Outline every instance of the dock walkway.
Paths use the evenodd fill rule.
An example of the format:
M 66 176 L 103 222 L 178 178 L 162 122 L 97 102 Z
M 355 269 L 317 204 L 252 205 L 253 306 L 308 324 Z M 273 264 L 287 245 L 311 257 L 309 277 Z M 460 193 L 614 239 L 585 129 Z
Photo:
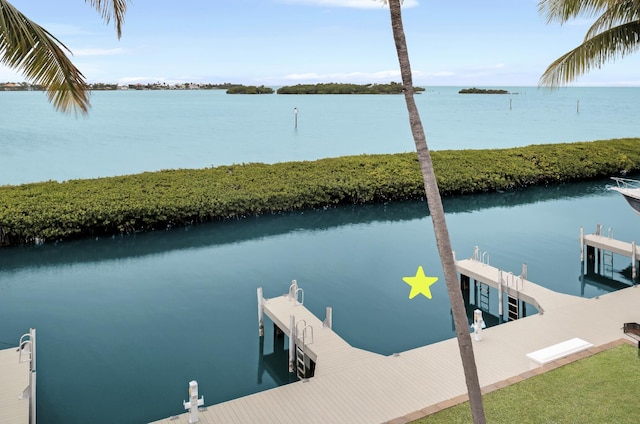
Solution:
M 586 235 L 585 236 L 583 227 L 580 228 L 580 255 L 583 272 L 585 267 L 585 258 L 587 274 L 597 270 L 600 272 L 604 269 L 608 268 L 609 272 L 613 272 L 613 254 L 624 256 L 631 259 L 631 280 L 635 283 L 637 282 L 639 261 L 640 257 L 640 246 L 637 246 L 635 240 L 630 243 L 618 240 L 613 238 L 613 229 L 609 228 L 605 237 L 603 225 L 598 225 L 595 233 Z M 587 251 L 585 256 L 585 246 Z
M 316 365 L 314 375 L 318 376 L 342 370 L 351 367 L 355 364 L 383 356 L 378 354 L 353 347 L 338 335 L 330 328 L 326 326 L 302 304 L 286 294 L 278 297 L 264 300 L 264 312 L 275 324 L 287 334 L 291 333 L 289 316 L 293 314 L 296 322 L 304 322 L 314 330 L 309 333 L 307 352 Z
M 201 423 L 292 423 L 404 423 L 445 406 L 457 403 L 466 397 L 466 387 L 456 338 L 454 338 L 390 356 L 373 356 L 335 372 L 322 373 L 312 378 L 207 407 L 199 416 Z M 583 355 L 598 351 L 598 347 L 626 338 L 622 330 L 623 323 L 640 321 L 640 288 L 631 287 L 592 299 L 576 298 L 568 302 L 548 302 L 541 299 L 545 312 L 483 330 L 483 341 L 473 341 L 481 388 L 486 392 L 516 382 L 532 372 L 527 354 L 576 337 L 595 345 Z M 156 422 L 165 424 L 188 424 L 187 413 Z M 216 388 L 201 387 L 203 393 Z
M 528 280 L 505 273 L 499 269 L 477 260 L 473 259 L 464 259 L 456 262 L 458 272 L 484 284 L 505 292 L 512 297 L 516 297 L 534 306 L 539 312 L 543 313 L 548 309 L 553 309 L 560 308 L 584 299 L 580 297 L 559 293 L 546 288 Z M 508 274 L 511 277 L 505 278 Z
M 19 399 L 24 389 L 29 385 L 29 364 L 25 362 L 19 363 L 19 353 L 16 347 L 8 349 L 0 350 L 0 423 L 25 424 L 29 422 L 29 399 Z

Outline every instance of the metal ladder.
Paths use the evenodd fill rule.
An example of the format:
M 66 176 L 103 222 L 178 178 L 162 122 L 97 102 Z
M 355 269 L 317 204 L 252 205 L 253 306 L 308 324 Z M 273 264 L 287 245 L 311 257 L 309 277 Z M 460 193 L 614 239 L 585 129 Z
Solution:
M 604 276 L 606 276 L 613 279 L 614 270 L 613 265 L 613 252 L 602 249 L 602 267 L 599 272 Z M 597 224 L 596 234 L 604 236 L 604 226 L 600 224 Z M 608 227 L 606 237 L 613 238 L 613 227 Z
M 479 305 L 480 309 L 484 310 L 488 312 L 489 312 L 489 295 L 490 289 L 488 285 L 483 285 L 485 284 L 480 283 L 479 288 Z
M 613 252 L 603 250 L 602 254 L 603 258 L 603 275 L 613 279 L 614 270 L 613 265 Z
M 513 321 L 519 319 L 519 303 L 520 303 L 518 298 L 508 295 L 508 321 Z
M 313 326 L 307 325 L 305 320 L 301 320 L 296 323 L 296 374 L 299 379 L 306 379 L 311 377 L 311 362 L 309 357 L 306 352 L 307 344 L 306 338 L 307 330 L 310 330 L 311 335 L 309 344 L 313 343 Z M 301 333 L 298 326 L 301 322 L 304 326 Z

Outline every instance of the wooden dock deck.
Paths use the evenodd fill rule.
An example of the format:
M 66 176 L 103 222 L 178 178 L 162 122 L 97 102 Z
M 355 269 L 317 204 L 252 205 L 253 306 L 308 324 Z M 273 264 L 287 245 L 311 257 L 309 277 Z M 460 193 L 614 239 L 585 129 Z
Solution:
M 209 406 L 198 414 L 201 423 L 344 423 L 404 423 L 463 400 L 467 394 L 456 338 L 389 356 L 373 355 L 362 361 L 357 361 L 334 372 L 322 372 L 312 378 L 233 400 Z M 473 342 L 481 387 L 486 392 L 518 381 L 533 373 L 527 354 L 576 337 L 595 345 L 582 356 L 626 337 L 622 330 L 623 323 L 640 321 L 640 288 L 631 287 L 592 299 L 555 297 L 541 292 L 537 293 L 545 312 L 483 330 L 483 340 Z M 188 413 L 156 422 L 165 424 L 188 424 Z M 216 388 L 201 387 L 202 393 Z M 322 362 L 322 353 L 318 352 L 318 365 Z M 559 359 L 556 363 L 566 363 L 567 359 Z
M 323 325 L 323 323 L 302 304 L 286 295 L 264 300 L 264 312 L 275 324 L 287 334 L 291 332 L 289 315 L 295 315 L 295 322 L 304 322 L 313 329 L 307 344 L 307 351 L 311 359 L 316 363 L 315 376 L 318 376 L 342 370 L 364 361 L 381 357 L 381 355 L 353 347 L 331 329 Z
M 24 390 L 29 384 L 29 364 L 25 362 L 20 363 L 17 347 L 8 349 L 0 350 L 0 423 L 25 424 L 29 423 L 29 400 L 20 398 Z
M 640 248 L 634 240 L 631 243 L 618 240 L 613 238 L 613 229 L 609 228 L 606 236 L 603 235 L 604 231 L 603 226 L 598 225 L 595 233 L 586 235 L 585 236 L 583 227 L 580 228 L 580 255 L 582 266 L 584 272 L 585 260 L 587 273 L 595 271 L 600 272 L 608 267 L 610 273 L 613 269 L 613 254 L 624 256 L 631 259 L 631 280 L 637 284 L 638 271 L 640 255 Z M 587 251 L 585 256 L 585 245 Z M 608 259 L 609 263 L 605 263 Z
M 506 273 L 502 273 L 502 277 L 499 269 L 474 259 L 464 259 L 456 262 L 458 272 L 484 284 L 496 289 L 501 289 L 510 296 L 518 298 L 534 306 L 539 312 L 543 313 L 548 309 L 556 309 L 583 300 L 581 297 L 559 293 L 548 289 L 533 282 L 523 279 L 511 276 L 505 280 Z
M 633 250 L 632 243 L 625 242 L 605 236 L 594 234 L 584 235 L 584 241 L 587 246 L 591 246 L 595 248 L 608 251 L 631 258 Z M 635 246 L 636 254 L 636 258 L 640 258 L 640 246 Z

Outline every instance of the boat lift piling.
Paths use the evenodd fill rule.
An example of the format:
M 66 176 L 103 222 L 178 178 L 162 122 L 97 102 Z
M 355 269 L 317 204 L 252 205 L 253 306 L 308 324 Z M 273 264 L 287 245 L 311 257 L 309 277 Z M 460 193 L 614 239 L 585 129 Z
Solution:
M 585 272 L 585 266 L 587 275 L 594 273 L 602 274 L 605 271 L 610 271 L 613 275 L 613 255 L 616 254 L 627 257 L 631 259 L 631 280 L 634 285 L 638 284 L 638 259 L 640 254 L 635 240 L 630 243 L 617 240 L 613 238 L 613 228 L 608 228 L 606 237 L 604 234 L 603 226 L 598 223 L 595 234 L 584 235 L 584 227 L 580 227 L 580 248 L 581 276 L 584 280 Z

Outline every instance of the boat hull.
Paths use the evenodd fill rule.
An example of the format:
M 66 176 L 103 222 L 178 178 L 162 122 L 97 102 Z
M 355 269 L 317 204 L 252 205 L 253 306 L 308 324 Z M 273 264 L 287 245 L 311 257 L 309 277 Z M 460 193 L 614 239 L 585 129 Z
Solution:
M 611 189 L 620 193 L 636 213 L 640 216 L 640 189 L 634 189 L 615 187 L 611 187 Z

